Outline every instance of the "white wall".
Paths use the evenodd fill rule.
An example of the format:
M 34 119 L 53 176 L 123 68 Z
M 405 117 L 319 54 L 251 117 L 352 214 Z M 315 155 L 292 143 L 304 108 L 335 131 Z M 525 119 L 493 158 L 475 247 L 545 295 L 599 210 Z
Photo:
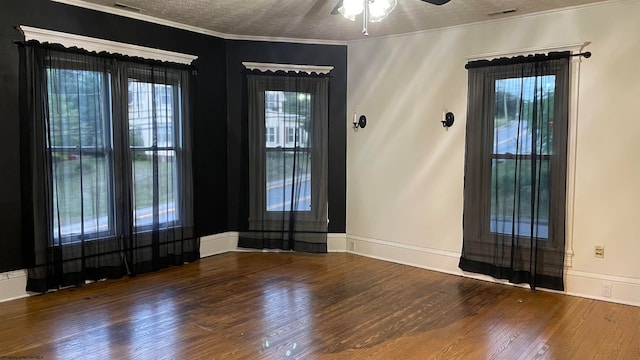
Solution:
M 401 36 L 352 42 L 348 46 L 348 111 L 367 114 L 368 126 L 356 132 L 349 130 L 348 139 L 347 224 L 348 250 L 355 246 L 356 253 L 458 274 L 457 263 L 462 243 L 462 226 L 467 76 L 464 66 L 469 56 L 592 42 L 586 49 L 594 56 L 581 64 L 576 144 L 575 194 L 572 267 L 567 271 L 566 292 L 591 297 L 600 297 L 602 283 L 613 284 L 612 300 L 640 305 L 640 112 L 640 1 L 611 1 L 603 4 L 578 7 L 554 12 Z M 447 132 L 440 123 L 443 106 L 456 114 L 456 123 Z M 605 259 L 594 258 L 595 244 L 605 245 Z

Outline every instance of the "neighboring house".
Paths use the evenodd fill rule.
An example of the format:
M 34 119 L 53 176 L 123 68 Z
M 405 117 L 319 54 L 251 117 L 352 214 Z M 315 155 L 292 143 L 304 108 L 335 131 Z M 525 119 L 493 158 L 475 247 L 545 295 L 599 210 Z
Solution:
M 153 148 L 157 146 L 159 148 L 174 148 L 174 122 L 173 107 L 174 103 L 173 94 L 173 85 L 156 85 L 152 89 L 152 84 L 141 82 L 137 82 L 129 81 L 129 101 L 128 112 L 131 147 Z M 158 155 L 169 156 L 174 156 L 173 151 L 160 151 Z M 151 151 L 146 151 L 147 156 L 151 154 Z M 155 104 L 153 101 L 153 96 L 155 92 Z
M 307 116 L 294 113 L 287 113 L 285 107 L 286 98 L 284 91 L 267 91 L 265 95 L 265 126 L 266 146 L 271 148 L 278 147 L 307 147 L 309 135 L 305 127 L 307 123 Z

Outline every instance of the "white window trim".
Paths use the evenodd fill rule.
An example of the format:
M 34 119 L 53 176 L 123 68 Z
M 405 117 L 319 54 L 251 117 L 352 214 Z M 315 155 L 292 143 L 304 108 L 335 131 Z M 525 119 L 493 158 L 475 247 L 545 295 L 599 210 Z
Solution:
M 331 66 L 303 65 L 293 64 L 265 63 L 253 62 L 241 62 L 248 70 L 258 70 L 264 72 L 268 71 L 277 72 L 275 71 L 293 72 L 298 73 L 303 72 L 309 74 L 315 73 L 318 74 L 327 74 L 335 68 Z
M 23 33 L 26 41 L 35 40 L 44 43 L 55 43 L 60 44 L 66 47 L 77 47 L 90 51 L 114 53 L 130 56 L 182 64 L 191 64 L 198 56 L 186 54 L 136 45 L 89 37 L 80 35 L 61 32 L 21 25 L 17 28 Z
M 566 200 L 565 243 L 565 268 L 572 268 L 572 259 L 574 255 L 574 222 L 577 154 L 578 117 L 579 105 L 580 67 L 582 60 L 582 56 L 574 56 L 570 60 L 569 118 L 567 146 L 567 157 Z M 582 53 L 591 42 L 586 42 L 536 48 L 531 48 L 500 52 L 487 53 L 467 56 L 468 61 L 482 60 L 503 57 L 510 57 L 540 53 L 556 52 L 568 51 L 572 54 Z

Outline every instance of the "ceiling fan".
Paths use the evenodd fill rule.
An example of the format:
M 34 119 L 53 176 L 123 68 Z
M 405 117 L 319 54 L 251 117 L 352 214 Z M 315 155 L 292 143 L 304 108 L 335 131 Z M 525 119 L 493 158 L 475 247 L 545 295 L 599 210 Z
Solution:
M 331 12 L 331 14 L 340 14 L 350 20 L 355 21 L 356 16 L 363 13 L 363 27 L 362 32 L 365 36 L 368 35 L 368 22 L 380 22 L 390 14 L 396 6 L 398 0 L 340 0 Z M 451 0 L 421 0 L 435 5 L 442 5 L 447 3 Z
M 422 0 L 422 1 L 435 5 L 443 5 L 449 2 L 451 0 Z M 343 5 L 343 0 L 340 0 L 336 5 L 331 12 L 332 15 L 335 15 L 340 14 L 339 10 Z

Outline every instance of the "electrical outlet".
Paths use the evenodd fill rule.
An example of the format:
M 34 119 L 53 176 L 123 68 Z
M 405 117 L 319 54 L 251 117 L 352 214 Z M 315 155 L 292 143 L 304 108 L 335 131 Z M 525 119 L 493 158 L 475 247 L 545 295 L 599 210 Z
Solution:
M 355 251 L 355 241 L 353 240 L 349 240 L 349 250 L 353 252 Z
M 602 287 L 602 294 L 600 294 L 604 297 L 611 297 L 612 295 L 612 284 L 603 284 Z
M 602 245 L 596 245 L 595 248 L 594 252 L 594 256 L 598 258 L 604 258 L 604 246 Z

